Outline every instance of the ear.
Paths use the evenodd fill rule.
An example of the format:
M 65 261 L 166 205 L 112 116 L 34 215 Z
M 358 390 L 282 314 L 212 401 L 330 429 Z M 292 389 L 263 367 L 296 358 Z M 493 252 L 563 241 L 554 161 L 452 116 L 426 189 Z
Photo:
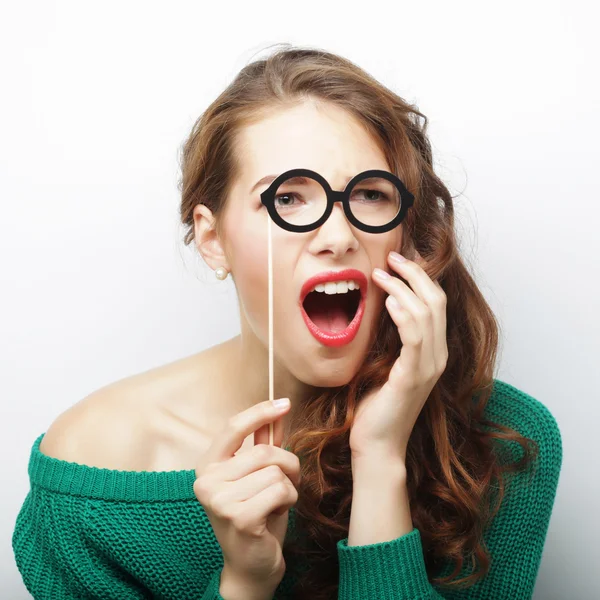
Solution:
M 215 220 L 211 211 L 205 205 L 200 203 L 195 206 L 193 212 L 195 245 L 206 263 L 214 270 L 221 266 L 231 271 L 221 241 L 218 236 L 215 227 Z

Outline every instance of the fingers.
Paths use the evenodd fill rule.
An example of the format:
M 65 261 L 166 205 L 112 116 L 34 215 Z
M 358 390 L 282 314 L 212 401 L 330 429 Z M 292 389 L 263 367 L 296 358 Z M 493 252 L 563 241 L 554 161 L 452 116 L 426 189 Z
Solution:
M 293 487 L 296 487 L 278 465 L 272 464 L 256 471 L 252 472 L 238 480 L 222 482 L 222 490 L 219 496 L 219 501 L 224 502 L 243 502 L 264 490 L 274 485 L 281 483 L 286 483 Z
M 272 446 L 263 444 L 259 444 L 246 452 L 241 453 L 228 460 L 226 464 L 220 466 L 220 476 L 223 481 L 234 481 L 260 470 L 264 471 L 266 467 L 273 467 L 281 472 L 281 476 L 286 475 L 290 480 L 294 486 L 298 487 L 300 482 L 300 462 L 298 457 L 293 453 L 276 446 Z
M 216 437 L 206 453 L 205 459 L 209 462 L 226 460 L 232 457 L 240 448 L 246 438 L 260 427 L 273 421 L 286 413 L 290 409 L 289 400 L 287 406 L 282 409 L 278 409 L 268 400 L 259 403 L 245 410 L 238 413 L 228 420 L 227 424 Z
M 410 283 L 410 288 L 404 284 L 404 289 L 414 297 L 417 296 L 420 300 L 420 310 L 415 313 L 422 323 L 431 322 L 433 326 L 428 340 L 431 345 L 436 369 L 436 373 L 444 369 L 448 356 L 447 341 L 447 315 L 446 311 L 447 299 L 445 292 L 438 281 L 433 281 L 425 271 L 423 267 L 426 263 L 420 255 L 415 251 L 415 261 L 406 260 L 401 262 L 394 261 L 390 255 L 389 264 Z M 413 294 L 410 289 L 415 290 Z
M 257 513 L 261 515 L 267 515 L 273 513 L 281 515 L 298 501 L 298 490 L 293 486 L 289 482 L 281 482 L 270 486 L 244 502 L 250 513 Z
M 388 279 L 375 278 L 376 282 L 386 291 L 398 301 L 399 309 L 389 308 L 390 314 L 397 325 L 403 329 L 403 343 L 421 347 L 421 353 L 413 352 L 406 347 L 407 366 L 413 369 L 418 367 L 421 359 L 431 360 L 427 348 L 431 349 L 437 372 L 445 366 L 448 355 L 446 333 L 447 326 L 446 303 L 446 296 L 439 282 L 432 280 L 422 267 L 425 263 L 419 254 L 415 254 L 415 261 L 408 260 L 398 261 L 393 258 L 395 253 L 389 253 L 388 263 L 409 285 L 395 276 Z
M 273 444 L 276 446 L 281 447 L 283 440 L 284 427 L 283 418 L 283 414 L 273 422 Z M 254 445 L 263 444 L 269 445 L 269 423 L 261 426 L 254 433 Z
M 432 307 L 439 303 L 443 294 L 440 286 L 436 286 L 424 269 L 416 262 L 411 261 L 407 259 L 400 261 L 394 259 L 395 253 L 388 254 L 388 263 L 400 276 L 407 280 L 410 286 L 397 278 L 393 278 L 393 283 L 400 284 L 395 287 L 399 295 L 397 298 L 401 305 L 403 300 L 413 308 L 418 310 L 421 303 L 425 304 Z
M 390 381 L 396 385 L 401 382 L 408 386 L 418 382 L 423 365 L 422 361 L 432 361 L 434 332 L 434 325 L 432 321 L 430 308 L 411 290 L 409 286 L 399 279 L 391 276 L 384 278 L 378 276 L 373 278 L 391 297 L 397 301 L 397 307 L 386 300 L 386 307 L 392 319 L 398 328 L 398 332 L 402 342 L 402 350 L 390 373 Z M 410 278 L 402 267 L 401 273 L 410 280 Z M 378 275 L 378 270 L 373 274 Z M 401 270 L 396 266 L 396 270 Z

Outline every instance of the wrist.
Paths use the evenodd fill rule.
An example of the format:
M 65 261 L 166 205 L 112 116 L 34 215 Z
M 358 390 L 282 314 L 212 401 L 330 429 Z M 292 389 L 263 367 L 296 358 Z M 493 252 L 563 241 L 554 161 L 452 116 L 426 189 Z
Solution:
M 354 481 L 359 480 L 406 482 L 407 472 L 404 460 L 398 459 L 392 459 L 389 457 L 375 456 L 371 456 L 353 457 L 351 463 L 352 474 Z
M 240 577 L 223 567 L 220 578 L 219 593 L 225 600 L 272 600 L 276 588 L 278 584 L 264 582 L 264 583 L 246 580 Z

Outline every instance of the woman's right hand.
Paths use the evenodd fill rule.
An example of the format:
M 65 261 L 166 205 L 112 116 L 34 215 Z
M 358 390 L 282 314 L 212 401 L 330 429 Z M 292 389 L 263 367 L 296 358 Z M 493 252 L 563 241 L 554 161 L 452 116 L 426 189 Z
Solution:
M 235 581 L 237 586 L 255 589 L 275 589 L 283 577 L 286 567 L 282 551 L 283 544 L 288 525 L 289 508 L 297 502 L 301 463 L 296 455 L 280 447 L 283 439 L 283 425 L 281 418 L 289 409 L 289 405 L 279 410 L 268 399 L 230 418 L 226 427 L 217 435 L 195 471 L 194 493 L 204 508 L 223 552 L 224 562 L 222 580 Z M 254 433 L 254 448 L 235 455 L 248 435 Z M 268 426 L 273 421 L 274 446 L 268 444 Z

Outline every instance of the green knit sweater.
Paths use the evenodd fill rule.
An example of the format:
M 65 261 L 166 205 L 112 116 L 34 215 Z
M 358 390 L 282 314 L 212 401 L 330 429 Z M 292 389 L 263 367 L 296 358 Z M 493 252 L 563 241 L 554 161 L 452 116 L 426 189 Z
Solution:
M 125 600 L 154 598 L 178 600 L 226 600 L 219 593 L 222 553 L 206 514 L 194 494 L 195 471 L 126 471 L 103 469 L 42 455 L 39 448 L 43 433 L 33 443 L 28 468 L 31 486 L 17 517 L 11 542 L 17 565 L 26 587 L 36 600 L 100 599 Z M 540 447 L 539 464 L 530 482 L 527 473 L 512 476 L 522 484 L 508 487 L 501 509 L 484 536 L 492 561 L 488 576 L 471 588 L 449 592 L 431 586 L 426 573 L 420 532 L 417 528 L 395 540 L 361 546 L 347 546 L 347 538 L 338 541 L 339 600 L 418 600 L 433 599 L 522 600 L 531 599 L 556 493 L 562 461 L 562 438 L 555 419 L 544 404 L 506 383 L 494 379 L 494 390 L 485 413 L 489 419 L 515 428 L 521 434 L 536 440 Z M 295 568 L 289 566 L 273 598 L 288 598 Z M 519 444 L 510 444 L 512 458 L 523 456 Z M 290 511 L 288 534 L 294 529 L 294 507 Z M 471 572 L 466 561 L 461 576 Z M 443 573 L 451 573 L 451 563 Z

